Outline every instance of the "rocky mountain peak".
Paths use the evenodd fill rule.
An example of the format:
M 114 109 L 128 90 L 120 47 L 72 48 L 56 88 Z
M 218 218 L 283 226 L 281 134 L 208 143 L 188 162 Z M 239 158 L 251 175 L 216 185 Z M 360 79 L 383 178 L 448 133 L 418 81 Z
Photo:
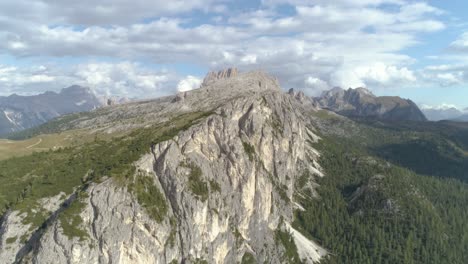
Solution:
M 335 87 L 331 89 L 326 91 L 323 91 L 321 97 L 324 97 L 328 95 L 329 96 L 337 94 L 343 93 L 346 91 L 340 87 Z
M 206 86 L 221 79 L 226 79 L 237 76 L 238 75 L 238 71 L 237 68 L 226 68 L 228 69 L 224 69 L 217 72 L 213 71 L 209 72 L 205 77 L 203 81 L 202 86 Z
M 280 85 L 276 77 L 270 75 L 260 70 L 252 71 L 243 73 L 239 73 L 236 68 L 231 68 L 224 70 L 222 70 L 216 73 L 212 72 L 208 73 L 201 86 L 204 90 L 209 90 L 218 94 L 221 93 L 235 94 L 250 91 L 256 92 L 257 91 L 272 90 L 281 91 Z
M 371 91 L 365 88 L 361 87 L 353 89 L 344 90 L 338 87 L 323 93 L 321 97 L 314 98 L 315 103 L 321 107 L 329 109 L 345 116 L 368 117 L 391 120 L 403 120 L 424 121 L 427 119 L 417 106 L 410 100 L 403 99 L 396 96 L 383 96 L 379 97 L 374 95 Z
M 375 97 L 375 96 L 371 91 L 366 88 L 362 87 L 359 87 L 354 89 L 350 88 L 349 87 L 348 92 L 354 92 L 360 95 L 370 96 Z

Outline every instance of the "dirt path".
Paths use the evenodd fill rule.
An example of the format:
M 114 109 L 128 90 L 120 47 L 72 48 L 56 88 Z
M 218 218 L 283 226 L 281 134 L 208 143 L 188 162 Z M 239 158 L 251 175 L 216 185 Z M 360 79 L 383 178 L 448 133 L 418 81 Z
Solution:
M 25 148 L 29 149 L 40 144 L 42 142 L 42 138 L 40 138 L 38 142 L 34 144 L 27 147 Z

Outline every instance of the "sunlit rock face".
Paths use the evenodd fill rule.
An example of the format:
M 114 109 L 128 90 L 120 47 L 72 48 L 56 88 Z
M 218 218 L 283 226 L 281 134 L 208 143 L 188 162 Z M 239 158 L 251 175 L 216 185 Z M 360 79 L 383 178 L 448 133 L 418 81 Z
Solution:
M 84 239 L 70 238 L 64 232 L 60 221 L 53 221 L 37 241 L 30 245 L 31 249 L 20 255 L 18 249 L 25 246 L 20 244 L 2 251 L 10 260 L 19 259 L 25 262 L 40 263 L 194 263 L 201 260 L 210 263 L 240 263 L 245 255 L 251 256 L 259 263 L 285 263 L 284 255 L 285 249 L 276 239 L 277 230 L 290 233 L 297 247 L 297 252 L 305 263 L 317 262 L 328 253 L 314 242 L 309 240 L 290 225 L 293 221 L 293 212 L 298 208 L 295 199 L 298 189 L 314 188 L 313 178 L 324 176 L 317 161 L 320 154 L 309 143 L 321 140 L 315 133 L 308 116 L 315 108 L 310 100 L 305 100 L 302 95 L 283 93 L 276 79 L 262 72 L 238 73 L 234 69 L 219 73 L 200 89 L 191 91 L 166 99 L 119 106 L 106 110 L 107 116 L 112 116 L 112 111 L 120 111 L 125 108 L 132 113 L 142 109 L 139 114 L 156 119 L 163 118 L 164 111 L 210 111 L 209 115 L 170 139 L 148 147 L 148 152 L 135 163 L 137 170 L 135 177 L 149 177 L 167 205 L 167 211 L 154 220 L 128 189 L 111 178 L 90 184 L 81 200 L 84 205 L 80 213 L 81 222 L 80 227 L 87 235 Z M 107 123 L 103 115 L 85 123 L 76 123 L 75 126 L 96 126 Z M 3 226 L 14 228 L 18 215 L 13 213 L 4 220 Z M 156 115 L 149 114 L 142 105 L 157 108 L 162 104 L 164 109 Z M 312 178 L 298 187 L 298 177 L 308 171 Z M 121 124 L 107 129 L 120 130 Z M 184 100 L 173 100 L 180 97 Z

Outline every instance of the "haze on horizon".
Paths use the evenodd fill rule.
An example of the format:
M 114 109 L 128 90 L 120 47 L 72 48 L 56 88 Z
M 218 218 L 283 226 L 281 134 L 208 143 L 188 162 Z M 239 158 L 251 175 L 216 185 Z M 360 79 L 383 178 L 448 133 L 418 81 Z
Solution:
M 268 0 L 256 1 L 198 0 L 150 1 L 146 0 L 54 1 L 18 1 L 0 1 L 0 96 L 13 94 L 34 94 L 50 90 L 56 91 L 74 84 L 89 86 L 98 94 L 134 97 L 154 97 L 171 94 L 178 90 L 188 90 L 198 87 L 206 71 L 235 66 L 241 70 L 262 69 L 278 77 L 283 87 L 300 89 L 309 95 L 316 95 L 335 86 L 346 88 L 364 86 L 378 95 L 399 95 L 429 107 L 455 106 L 461 109 L 468 106 L 468 26 L 467 3 L 462 1 L 346 0 Z

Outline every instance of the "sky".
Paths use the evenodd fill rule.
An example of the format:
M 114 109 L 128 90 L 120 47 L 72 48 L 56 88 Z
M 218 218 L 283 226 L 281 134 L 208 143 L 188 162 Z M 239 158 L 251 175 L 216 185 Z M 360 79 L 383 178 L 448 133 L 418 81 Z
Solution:
M 421 105 L 436 107 L 452 105 L 462 109 L 468 106 L 468 2 L 461 0 L 410 1 L 402 0 L 186 0 L 61 0 L 17 0 L 13 1 L 0 1 L 0 97 L 12 94 L 30 95 L 50 90 L 55 91 L 76 84 L 90 87 L 98 94 L 141 98 L 156 97 L 197 88 L 208 71 L 236 66 L 240 71 L 260 69 L 278 77 L 284 89 L 294 88 L 303 90 L 308 95 L 314 96 L 335 86 L 346 88 L 366 87 L 378 95 L 396 95 L 411 99 Z

